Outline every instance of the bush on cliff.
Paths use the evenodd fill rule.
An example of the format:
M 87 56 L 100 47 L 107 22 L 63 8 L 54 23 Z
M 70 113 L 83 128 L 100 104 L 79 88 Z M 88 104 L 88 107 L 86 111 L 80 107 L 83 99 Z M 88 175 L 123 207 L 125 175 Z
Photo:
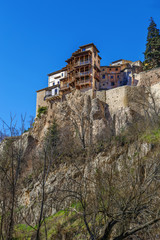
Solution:
M 37 117 L 40 118 L 41 118 L 42 113 L 43 114 L 46 114 L 48 109 L 46 109 L 48 108 L 43 106 L 38 108 L 38 113 Z

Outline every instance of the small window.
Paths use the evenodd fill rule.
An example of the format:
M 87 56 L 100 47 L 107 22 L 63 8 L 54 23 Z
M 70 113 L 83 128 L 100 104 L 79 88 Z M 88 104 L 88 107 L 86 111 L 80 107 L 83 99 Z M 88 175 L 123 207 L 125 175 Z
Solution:
M 111 82 L 111 86 L 114 86 L 116 84 L 113 82 Z
M 103 70 L 104 71 L 105 71 L 104 67 Z
M 63 74 L 62 72 L 62 76 L 63 78 Z
M 82 51 L 85 51 L 86 49 L 87 48 L 83 48 Z
M 113 76 L 111 76 L 111 79 L 113 79 Z
M 57 89 L 55 89 L 55 95 L 57 95 Z
M 53 87 L 55 84 L 55 82 L 53 82 Z
M 56 83 L 59 84 L 59 81 Z
M 105 79 L 105 75 L 102 75 L 102 78 Z
M 103 83 L 103 86 L 105 86 L 105 83 Z
M 119 78 L 119 75 L 117 75 L 117 78 Z
M 94 56 L 96 59 L 96 51 L 94 51 Z
M 118 71 L 118 68 L 116 68 L 116 71 Z
M 98 63 L 100 63 L 100 60 L 98 60 Z

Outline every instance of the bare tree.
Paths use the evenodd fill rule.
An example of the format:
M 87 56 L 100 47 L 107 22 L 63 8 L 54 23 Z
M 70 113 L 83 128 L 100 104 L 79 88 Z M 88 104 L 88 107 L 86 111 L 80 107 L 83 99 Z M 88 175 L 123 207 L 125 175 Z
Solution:
M 68 106 L 70 110 L 70 119 L 74 128 L 74 130 L 78 136 L 79 139 L 81 143 L 82 148 L 84 149 L 92 144 L 92 124 L 93 126 L 91 115 L 90 117 L 91 109 L 91 100 L 89 97 L 82 101 L 82 100 L 78 103 L 73 103 L 69 105 Z
M 75 201 L 81 205 L 78 207 L 70 208 L 78 214 L 79 218 L 83 220 L 90 239 L 93 240 L 117 240 L 128 239 L 128 237 L 136 237 L 146 233 L 142 231 L 147 229 L 149 233 L 155 236 L 158 232 L 154 232 L 154 226 L 160 221 L 160 213 L 159 208 L 160 204 L 159 193 L 160 181 L 159 183 L 160 171 L 159 155 L 155 158 L 152 159 L 148 158 L 144 165 L 141 159 L 137 158 L 131 161 L 126 158 L 109 164 L 107 168 L 102 169 L 101 165 L 97 166 L 95 170 L 89 175 L 85 173 L 85 171 L 76 166 L 79 172 L 80 177 L 77 179 L 70 177 L 66 179 L 67 183 L 64 188 L 59 187 L 59 191 L 61 192 L 62 202 L 69 198 L 71 202 Z
M 6 239 L 8 240 L 13 239 L 14 226 L 15 218 L 15 209 L 17 201 L 18 189 L 19 191 L 18 185 L 18 181 L 20 176 L 22 160 L 23 160 L 23 139 L 22 135 L 20 135 L 24 130 L 24 125 L 25 117 L 21 116 L 21 131 L 17 130 L 16 125 L 15 118 L 16 117 L 11 115 L 10 118 L 10 123 L 8 124 L 4 121 L 2 119 L 3 125 L 6 129 L 6 131 L 9 135 L 11 137 L 6 138 L 2 143 L 2 147 L 0 159 L 1 184 L 1 207 L 2 217 L 1 222 L 0 239 Z
M 38 205 L 39 207 L 35 209 L 38 211 L 39 216 L 36 220 L 36 222 L 37 228 L 34 228 L 30 223 L 29 225 L 35 230 L 35 234 L 34 235 L 36 240 L 40 240 L 41 230 L 42 225 L 46 226 L 45 227 L 45 239 L 47 240 L 48 238 L 47 233 L 47 229 L 45 221 L 46 217 L 46 210 L 48 207 L 48 212 L 50 207 L 48 201 L 49 203 L 49 195 L 46 191 L 47 185 L 48 187 L 47 179 L 53 166 L 55 167 L 57 160 L 59 157 L 61 153 L 58 149 L 59 145 L 59 133 L 58 126 L 55 120 L 54 120 L 50 127 L 49 127 L 45 137 L 44 138 L 42 146 L 37 156 L 31 156 L 34 157 L 34 161 L 36 166 L 33 166 L 33 170 L 34 169 L 32 173 L 34 177 L 34 181 L 37 181 L 41 187 L 41 192 L 40 190 L 38 198 L 34 199 L 34 204 Z M 28 224 L 28 220 L 23 218 L 26 223 L 27 224 Z
M 153 86 L 152 87 L 151 82 L 149 78 L 145 81 L 145 84 L 141 86 L 137 87 L 136 86 L 136 90 L 134 93 L 134 97 L 131 101 L 131 106 L 133 106 L 134 110 L 136 107 L 136 110 L 142 118 L 143 124 L 147 125 L 147 127 L 151 126 L 152 128 L 158 124 L 159 124 L 160 120 L 160 109 L 159 105 L 160 101 L 159 91 Z

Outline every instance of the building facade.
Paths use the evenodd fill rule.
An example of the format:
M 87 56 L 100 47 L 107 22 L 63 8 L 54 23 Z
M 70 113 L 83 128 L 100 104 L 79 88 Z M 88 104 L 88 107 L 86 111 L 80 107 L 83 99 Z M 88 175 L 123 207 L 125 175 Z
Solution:
M 80 90 L 82 91 L 86 91 L 90 89 L 92 89 L 94 96 L 95 90 L 99 90 L 100 74 L 100 62 L 101 58 L 98 54 L 99 52 L 95 45 L 92 43 L 93 44 L 89 44 L 81 46 L 78 50 L 74 52 L 70 58 L 66 60 L 67 63 L 66 67 L 67 73 L 65 78 L 61 80 L 60 85 L 60 91 L 62 96 L 70 92 L 75 88 Z
M 135 77 L 134 76 L 138 73 L 142 71 L 142 65 L 141 61 L 138 61 L 134 62 L 127 60 L 121 59 L 111 63 L 109 66 L 101 66 L 100 81 L 100 89 L 98 90 L 107 90 L 122 86 L 127 85 L 131 86 L 132 85 L 136 85 Z

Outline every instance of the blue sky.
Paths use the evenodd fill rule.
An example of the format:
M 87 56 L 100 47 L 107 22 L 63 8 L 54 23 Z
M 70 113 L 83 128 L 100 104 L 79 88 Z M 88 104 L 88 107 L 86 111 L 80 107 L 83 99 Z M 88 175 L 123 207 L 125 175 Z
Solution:
M 18 122 L 21 114 L 27 114 L 26 123 L 27 128 L 29 116 L 35 116 L 36 102 L 36 91 L 47 86 L 47 74 L 57 70 L 65 66 L 65 60 L 81 45 L 94 42 L 100 51 L 100 55 L 102 58 L 101 65 L 107 65 L 112 61 L 122 58 L 135 61 L 139 59 L 143 61 L 143 53 L 145 49 L 147 30 L 149 23 L 149 18 L 152 16 L 160 29 L 160 5 L 159 0 L 136 0 L 132 1 L 124 0 L 119 1 L 117 0 L 112 1 L 102 0 L 97 1 L 93 0 L 83 0 L 79 1 L 71 0 L 51 0 L 40 1 L 34 0 L 8 0 L 4 1 L 0 0 L 0 87 L 1 91 L 0 98 L 0 117 L 9 123 L 10 113 L 15 114 Z

